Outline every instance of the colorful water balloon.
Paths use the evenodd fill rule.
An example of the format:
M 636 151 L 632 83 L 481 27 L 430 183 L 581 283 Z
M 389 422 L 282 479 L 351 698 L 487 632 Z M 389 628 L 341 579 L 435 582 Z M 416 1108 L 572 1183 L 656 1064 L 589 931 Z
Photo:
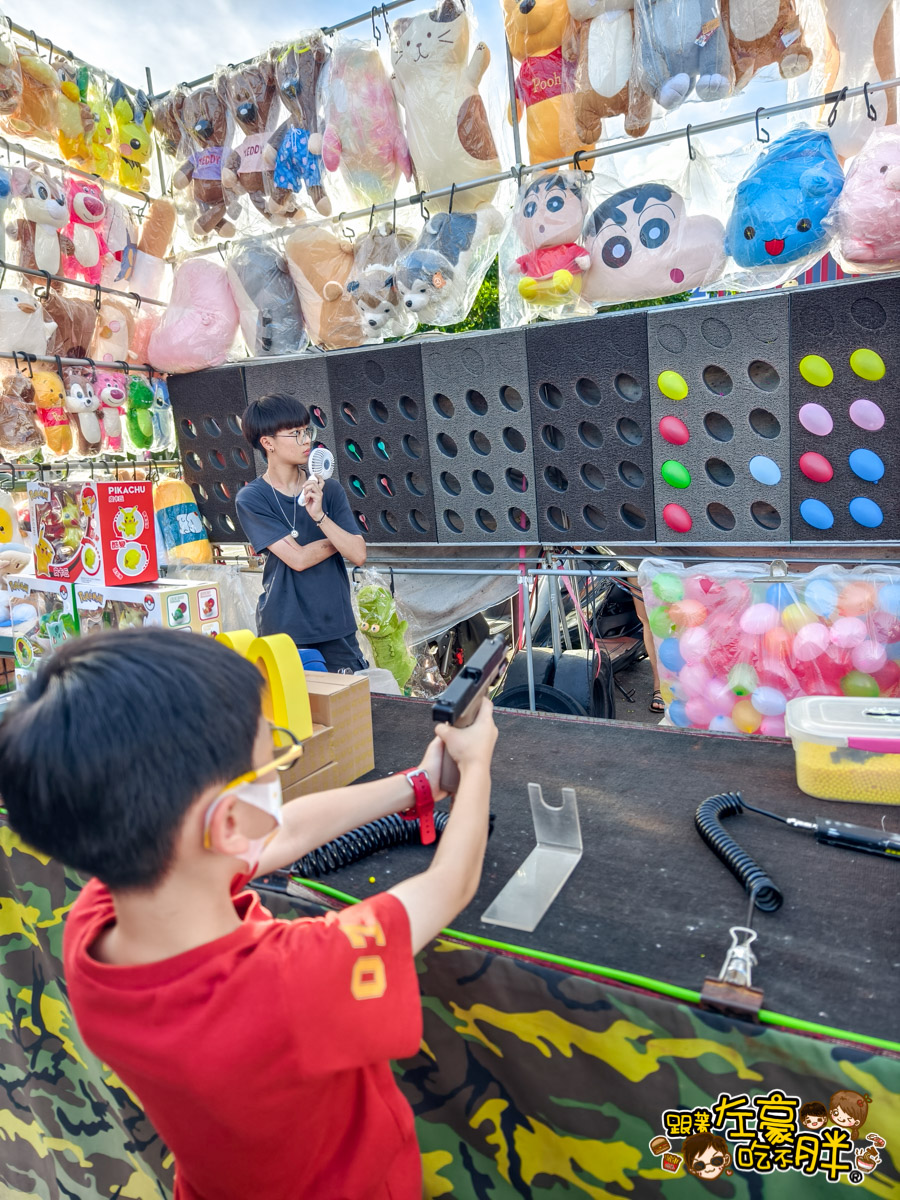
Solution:
M 766 456 L 757 455 L 752 457 L 748 465 L 749 472 L 755 481 L 765 486 L 774 486 L 780 482 L 782 476 L 781 469 L 774 460 Z
M 653 578 L 651 589 L 654 595 L 664 604 L 670 604 L 681 600 L 684 595 L 684 585 L 680 576 L 670 572 L 660 572 Z
M 769 585 L 766 590 L 765 597 L 766 602 L 776 608 L 782 610 L 796 601 L 797 598 L 795 590 L 790 584 L 778 582 Z
M 658 650 L 659 661 L 668 669 L 677 673 L 686 665 L 679 649 L 678 642 L 673 638 L 668 638 L 660 643 Z
M 807 498 L 802 501 L 799 508 L 800 514 L 805 523 L 816 529 L 823 530 L 831 528 L 834 523 L 834 517 L 829 507 L 822 501 L 812 498 Z
M 657 385 L 661 393 L 671 400 L 680 401 L 687 397 L 689 389 L 686 381 L 680 374 L 672 370 L 665 370 L 657 377 Z
M 737 663 L 728 673 L 728 686 L 735 695 L 742 696 L 751 694 L 758 685 L 758 674 L 750 663 Z
M 668 614 L 668 606 L 657 606 L 648 612 L 648 622 L 653 635 L 659 639 L 663 639 L 672 635 L 676 628 Z
M 708 728 L 711 732 L 738 733 L 737 727 L 728 715 L 718 714 L 711 719 Z
M 900 583 L 893 583 L 882 586 L 878 595 L 878 603 L 880 609 L 889 614 L 900 617 Z
M 685 423 L 678 418 L 670 415 L 662 418 L 659 423 L 659 432 L 664 441 L 673 445 L 685 445 L 690 439 L 690 433 Z
M 667 714 L 669 718 L 675 726 L 683 728 L 688 728 L 692 725 L 686 710 L 685 703 L 679 700 L 674 700 L 669 706 Z
M 706 606 L 699 601 L 686 598 L 671 605 L 668 611 L 669 617 L 678 629 L 686 629 L 702 625 L 706 620 L 708 613 Z
M 860 478 L 868 482 L 879 482 L 885 473 L 885 466 L 879 455 L 866 448 L 857 448 L 851 452 L 848 459 L 851 470 Z
M 885 374 L 885 365 L 883 359 L 876 352 L 866 348 L 859 348 L 850 355 L 849 362 L 851 368 L 856 375 L 870 381 L 880 380 Z
M 876 502 L 867 497 L 854 497 L 849 504 L 849 512 L 852 519 L 858 524 L 865 528 L 876 528 L 880 527 L 884 519 L 882 510 Z
M 848 584 L 842 589 L 838 598 L 837 608 L 840 615 L 844 617 L 851 616 L 860 616 L 875 609 L 878 602 L 878 593 L 874 584 L 863 582 L 853 582 Z
M 850 650 L 862 644 L 867 638 L 867 632 L 865 623 L 857 617 L 839 617 L 832 625 L 830 629 L 830 638 L 832 643 L 841 649 Z
M 842 677 L 840 681 L 841 692 L 846 696 L 879 697 L 879 689 L 877 681 L 869 674 L 854 670 Z
M 682 656 L 687 664 L 699 663 L 705 658 L 709 651 L 711 640 L 710 635 L 705 628 L 687 628 L 679 639 L 679 646 Z
M 705 693 L 705 697 L 713 712 L 719 714 L 729 714 L 734 705 L 734 694 L 725 680 L 715 677 L 710 682 Z
M 801 662 L 810 662 L 824 653 L 830 643 L 830 635 L 828 627 L 820 623 L 804 625 L 797 633 L 793 642 L 792 652 L 795 659 Z
M 780 616 L 784 627 L 788 632 L 795 635 L 803 626 L 818 622 L 817 614 L 810 606 L 800 603 L 795 603 L 788 606 Z
M 714 715 L 709 707 L 701 697 L 693 697 L 685 703 L 685 713 L 694 728 L 707 729 Z
M 686 533 L 690 531 L 693 523 L 690 514 L 681 505 L 670 503 L 665 505 L 662 511 L 662 516 L 665 523 L 672 531 L 679 533 Z
M 801 376 L 809 383 L 818 387 L 827 387 L 834 381 L 833 369 L 827 359 L 819 355 L 811 354 L 804 357 L 800 360 L 799 369 Z
M 708 668 L 702 663 L 686 664 L 679 673 L 679 681 L 682 685 L 687 696 L 704 696 L 711 681 L 712 676 Z
M 755 733 L 760 727 L 763 717 L 752 704 L 751 700 L 745 697 L 737 701 L 731 713 L 732 720 L 739 731 L 750 734 Z
M 765 736 L 774 737 L 784 737 L 786 733 L 784 716 L 778 715 L 764 717 L 759 728 L 759 733 Z
M 766 603 L 752 605 L 742 614 L 740 620 L 740 627 L 743 632 L 750 635 L 762 635 L 779 624 L 781 615 L 773 605 Z
M 837 606 L 838 595 L 836 587 L 829 580 L 818 578 L 810 581 L 805 588 L 804 603 L 820 616 L 829 617 Z M 898 588 L 898 605 L 900 605 L 900 588 Z
M 816 452 L 807 452 L 800 456 L 798 464 L 802 474 L 814 482 L 828 482 L 833 478 L 834 470 L 828 459 Z
M 816 403 L 809 403 L 802 406 L 798 413 L 798 419 L 803 427 L 814 436 L 827 436 L 833 431 L 833 420 L 827 409 Z
M 865 398 L 861 398 L 853 402 L 849 408 L 849 417 L 858 427 L 871 432 L 878 431 L 884 426 L 885 418 L 883 411 L 877 404 Z
M 674 460 L 665 460 L 660 469 L 660 474 L 664 482 L 674 488 L 683 490 L 691 486 L 691 474 L 684 465 Z
M 787 699 L 783 693 L 774 687 L 761 686 L 752 693 L 751 700 L 754 709 L 765 717 L 780 716 L 786 709 Z
M 874 676 L 887 663 L 887 653 L 884 646 L 870 640 L 866 640 L 851 650 L 851 663 L 857 671 Z

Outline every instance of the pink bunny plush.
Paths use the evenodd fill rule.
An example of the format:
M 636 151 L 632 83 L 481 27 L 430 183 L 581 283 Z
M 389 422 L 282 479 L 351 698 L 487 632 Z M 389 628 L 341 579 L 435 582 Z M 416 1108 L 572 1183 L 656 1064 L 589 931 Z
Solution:
M 170 303 L 161 321 L 151 335 L 148 346 L 149 360 L 160 371 L 171 373 L 185 373 L 219 365 L 224 362 L 238 328 L 239 312 L 233 297 L 224 268 L 203 258 L 186 259 L 176 270 Z
M 837 254 L 852 270 L 868 273 L 899 269 L 900 263 L 900 127 L 889 126 L 874 132 L 849 169 L 843 189 L 833 210 L 832 215 L 838 237 Z
M 341 172 L 357 203 L 361 205 L 383 203 L 394 197 L 401 174 L 408 182 L 412 177 L 412 165 L 396 102 L 384 64 L 376 47 L 367 41 L 342 40 L 335 45 L 319 94 L 324 92 L 326 125 L 323 137 L 322 157 L 327 170 Z

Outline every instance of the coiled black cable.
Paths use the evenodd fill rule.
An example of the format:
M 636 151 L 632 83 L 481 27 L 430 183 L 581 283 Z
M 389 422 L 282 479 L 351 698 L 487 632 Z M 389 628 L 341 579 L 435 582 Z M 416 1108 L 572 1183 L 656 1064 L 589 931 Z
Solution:
M 420 840 L 419 819 L 406 820 L 398 814 L 390 814 L 352 830 L 308 853 L 294 864 L 290 871 L 309 877 L 318 878 L 353 864 L 380 850 L 411 844 L 418 844 Z M 449 812 L 445 810 L 434 810 L 434 822 L 436 835 L 440 838 L 449 818 Z
M 725 793 L 705 799 L 699 806 L 695 815 L 695 825 L 700 836 L 735 876 L 753 899 L 756 907 L 765 912 L 773 912 L 780 908 L 783 902 L 783 894 L 761 867 L 734 840 L 719 823 L 721 818 L 740 814 L 745 806 L 739 793 Z

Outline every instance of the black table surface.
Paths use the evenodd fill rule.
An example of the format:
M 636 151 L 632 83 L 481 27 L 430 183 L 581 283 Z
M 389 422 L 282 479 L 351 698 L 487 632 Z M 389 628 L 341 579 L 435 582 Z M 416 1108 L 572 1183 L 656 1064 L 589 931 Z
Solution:
M 494 761 L 492 803 L 495 823 L 475 901 L 451 923 L 455 930 L 632 973 L 699 991 L 705 976 L 718 974 L 730 941 L 728 928 L 745 922 L 749 899 L 738 882 L 699 837 L 693 825 L 696 808 L 705 797 L 736 789 L 751 803 L 806 820 L 821 816 L 900 831 L 900 807 L 837 803 L 809 798 L 797 788 L 791 743 L 770 739 L 725 737 L 672 729 L 497 711 L 499 735 Z M 764 990 L 766 1009 L 843 1030 L 900 1042 L 900 861 L 819 845 L 811 835 L 747 812 L 722 822 L 730 834 L 765 869 L 786 897 L 779 912 L 755 914 L 758 960 L 753 983 Z M 479 917 L 535 845 L 527 786 L 529 782 L 541 783 L 546 800 L 558 805 L 563 786 L 576 790 L 584 850 L 581 861 L 533 934 L 483 923 Z M 432 731 L 429 703 L 374 696 L 375 770 L 367 779 L 415 766 Z M 383 851 L 322 880 L 361 899 L 427 867 L 432 852 L 421 846 Z

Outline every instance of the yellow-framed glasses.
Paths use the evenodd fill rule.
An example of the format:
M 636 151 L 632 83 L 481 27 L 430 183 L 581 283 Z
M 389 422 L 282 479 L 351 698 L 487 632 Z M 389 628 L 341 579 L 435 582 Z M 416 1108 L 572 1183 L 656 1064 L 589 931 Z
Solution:
M 223 794 L 247 783 L 251 783 L 273 771 L 280 772 L 286 771 L 303 753 L 303 747 L 299 740 L 289 729 L 270 724 L 270 730 L 274 733 L 284 734 L 292 743 L 274 758 L 271 762 L 247 772 L 229 782 L 222 790 Z

